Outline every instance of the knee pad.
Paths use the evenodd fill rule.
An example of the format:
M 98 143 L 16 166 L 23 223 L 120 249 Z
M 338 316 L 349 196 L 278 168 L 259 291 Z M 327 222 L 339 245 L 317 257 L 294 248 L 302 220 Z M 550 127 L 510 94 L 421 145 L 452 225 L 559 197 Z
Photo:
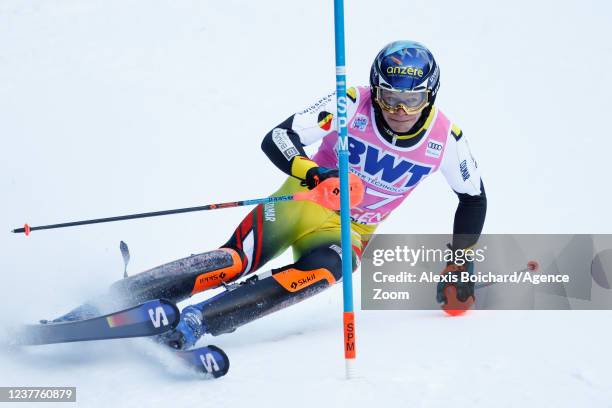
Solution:
M 334 276 L 335 280 L 339 280 L 342 275 L 342 269 L 341 246 L 332 243 L 331 245 L 318 247 L 301 257 L 298 261 L 293 264 L 294 267 L 301 270 L 306 270 L 322 268 L 326 269 Z
M 191 295 L 219 286 L 222 283 L 231 281 L 237 279 L 243 273 L 246 264 L 245 259 L 245 255 L 240 249 L 228 248 L 221 248 L 209 254 L 215 254 L 214 258 L 210 259 L 210 264 L 206 267 L 204 272 L 198 275 L 195 279 Z
M 299 269 L 304 270 L 321 268 L 322 267 L 330 271 L 336 280 L 340 280 L 342 277 L 342 250 L 339 244 L 331 244 L 327 246 L 322 246 L 317 248 L 300 258 L 293 266 Z M 353 273 L 358 267 L 359 256 L 353 247 L 352 258 L 352 267 Z

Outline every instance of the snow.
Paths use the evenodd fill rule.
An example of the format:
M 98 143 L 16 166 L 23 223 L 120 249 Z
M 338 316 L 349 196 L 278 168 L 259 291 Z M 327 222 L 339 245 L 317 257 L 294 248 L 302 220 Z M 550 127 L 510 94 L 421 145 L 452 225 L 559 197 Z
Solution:
M 272 192 L 285 178 L 258 149 L 262 136 L 273 126 L 334 88 L 332 2 L 241 1 L 56 1 L 3 0 L 0 4 L 0 188 L 0 248 L 2 326 L 58 315 L 110 285 L 124 273 L 118 241 L 127 241 L 132 252 L 131 273 L 222 245 L 247 210 L 235 209 L 34 233 L 28 238 L 7 232 L 27 222 L 34 225 L 259 197 Z M 224 348 L 232 362 L 228 376 L 216 381 L 200 381 L 174 362 L 168 353 L 141 339 L 14 349 L 3 346 L 0 355 L 0 386 L 77 386 L 78 406 L 290 406 L 539 407 L 612 407 L 608 312 L 478 312 L 457 320 L 435 312 L 357 312 L 358 380 L 345 381 L 342 347 L 340 286 L 246 326 L 232 334 L 204 340 Z M 608 115 L 612 60 L 610 17 L 612 5 L 596 1 L 410 1 L 389 0 L 381 4 L 363 1 L 346 2 L 348 81 L 365 85 L 372 57 L 386 43 L 396 39 L 417 39 L 432 48 L 441 66 L 441 89 L 437 103 L 464 131 L 484 176 L 489 200 L 486 233 L 610 233 L 607 157 L 612 144 L 601 123 Z M 379 230 L 383 233 L 433 233 L 450 231 L 456 200 L 441 176 L 431 177 Z M 266 266 L 275 268 L 290 261 L 287 253 Z

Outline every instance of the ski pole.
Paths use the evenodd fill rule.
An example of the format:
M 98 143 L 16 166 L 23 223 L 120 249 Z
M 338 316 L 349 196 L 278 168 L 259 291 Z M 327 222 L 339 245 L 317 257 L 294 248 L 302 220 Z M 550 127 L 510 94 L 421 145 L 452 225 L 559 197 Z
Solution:
M 27 237 L 31 231 L 53 229 L 70 227 L 127 220 L 152 217 L 175 214 L 245 206 L 284 201 L 311 201 L 330 209 L 339 210 L 339 192 L 332 179 L 327 179 L 322 182 L 315 188 L 311 190 L 296 193 L 291 195 L 275 196 L 263 198 L 229 202 L 211 204 L 200 206 L 142 213 L 133 214 L 86 220 L 39 226 L 30 226 L 26 224 L 21 228 L 17 228 L 11 231 L 14 233 L 24 233 Z M 364 191 L 363 185 L 357 176 L 352 175 L 351 182 L 351 189 L 355 194 L 351 202 L 352 206 L 357 205 L 363 197 Z
M 517 271 L 517 273 L 536 272 L 539 270 L 539 264 L 538 262 L 534 260 L 530 260 L 527 264 L 526 268 Z M 476 290 L 488 287 L 496 284 L 496 282 L 485 282 L 487 283 L 483 283 L 477 284 L 475 286 L 475 290 Z

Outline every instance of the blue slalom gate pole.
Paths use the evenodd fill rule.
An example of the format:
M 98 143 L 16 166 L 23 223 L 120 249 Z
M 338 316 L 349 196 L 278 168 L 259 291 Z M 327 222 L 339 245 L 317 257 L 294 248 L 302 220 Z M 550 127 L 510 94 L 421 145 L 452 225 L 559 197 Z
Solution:
M 336 67 L 337 124 L 337 129 L 339 141 L 338 157 L 339 163 L 340 192 L 341 204 L 341 235 L 342 257 L 343 303 L 344 348 L 347 380 L 355 376 L 354 364 L 356 356 L 355 325 L 353 303 L 351 231 L 349 196 L 349 179 L 347 121 L 346 72 L 345 61 L 344 16 L 344 7 L 343 0 L 334 0 L 335 53 Z

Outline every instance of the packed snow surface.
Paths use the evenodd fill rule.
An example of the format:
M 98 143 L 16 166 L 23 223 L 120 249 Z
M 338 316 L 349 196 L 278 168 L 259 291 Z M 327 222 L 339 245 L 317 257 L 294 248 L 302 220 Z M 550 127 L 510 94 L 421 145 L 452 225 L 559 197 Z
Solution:
M 266 131 L 335 88 L 332 1 L 281 1 L 3 0 L 0 4 L 0 210 L 1 322 L 3 327 L 57 316 L 120 279 L 124 271 L 118 241 L 125 240 L 132 250 L 130 274 L 223 244 L 248 209 L 232 209 L 34 233 L 28 238 L 8 232 L 26 222 L 35 225 L 260 197 L 273 192 L 284 178 L 258 148 Z M 201 341 L 222 347 L 232 359 L 229 375 L 216 381 L 202 381 L 180 366 L 168 352 L 142 339 L 60 345 L 21 349 L 2 347 L 0 354 L 0 386 L 77 386 L 78 407 L 352 406 L 453 407 L 611 407 L 610 312 L 475 312 L 463 318 L 448 318 L 440 312 L 357 311 L 358 379 L 345 381 L 341 325 L 341 289 L 339 285 L 311 299 L 241 328 L 234 333 Z M 346 39 L 349 83 L 366 85 L 371 61 L 380 47 L 395 39 L 414 39 L 429 45 L 441 66 L 441 87 L 437 105 L 464 130 L 484 177 L 489 205 L 485 233 L 611 233 L 608 155 L 612 146 L 607 127 L 612 86 L 611 3 L 599 1 L 410 1 L 346 1 Z M 440 174 L 427 180 L 378 231 L 382 233 L 450 233 L 456 198 Z M 278 267 L 291 261 L 287 253 L 265 267 Z M 359 274 L 355 274 L 355 290 L 359 306 Z

